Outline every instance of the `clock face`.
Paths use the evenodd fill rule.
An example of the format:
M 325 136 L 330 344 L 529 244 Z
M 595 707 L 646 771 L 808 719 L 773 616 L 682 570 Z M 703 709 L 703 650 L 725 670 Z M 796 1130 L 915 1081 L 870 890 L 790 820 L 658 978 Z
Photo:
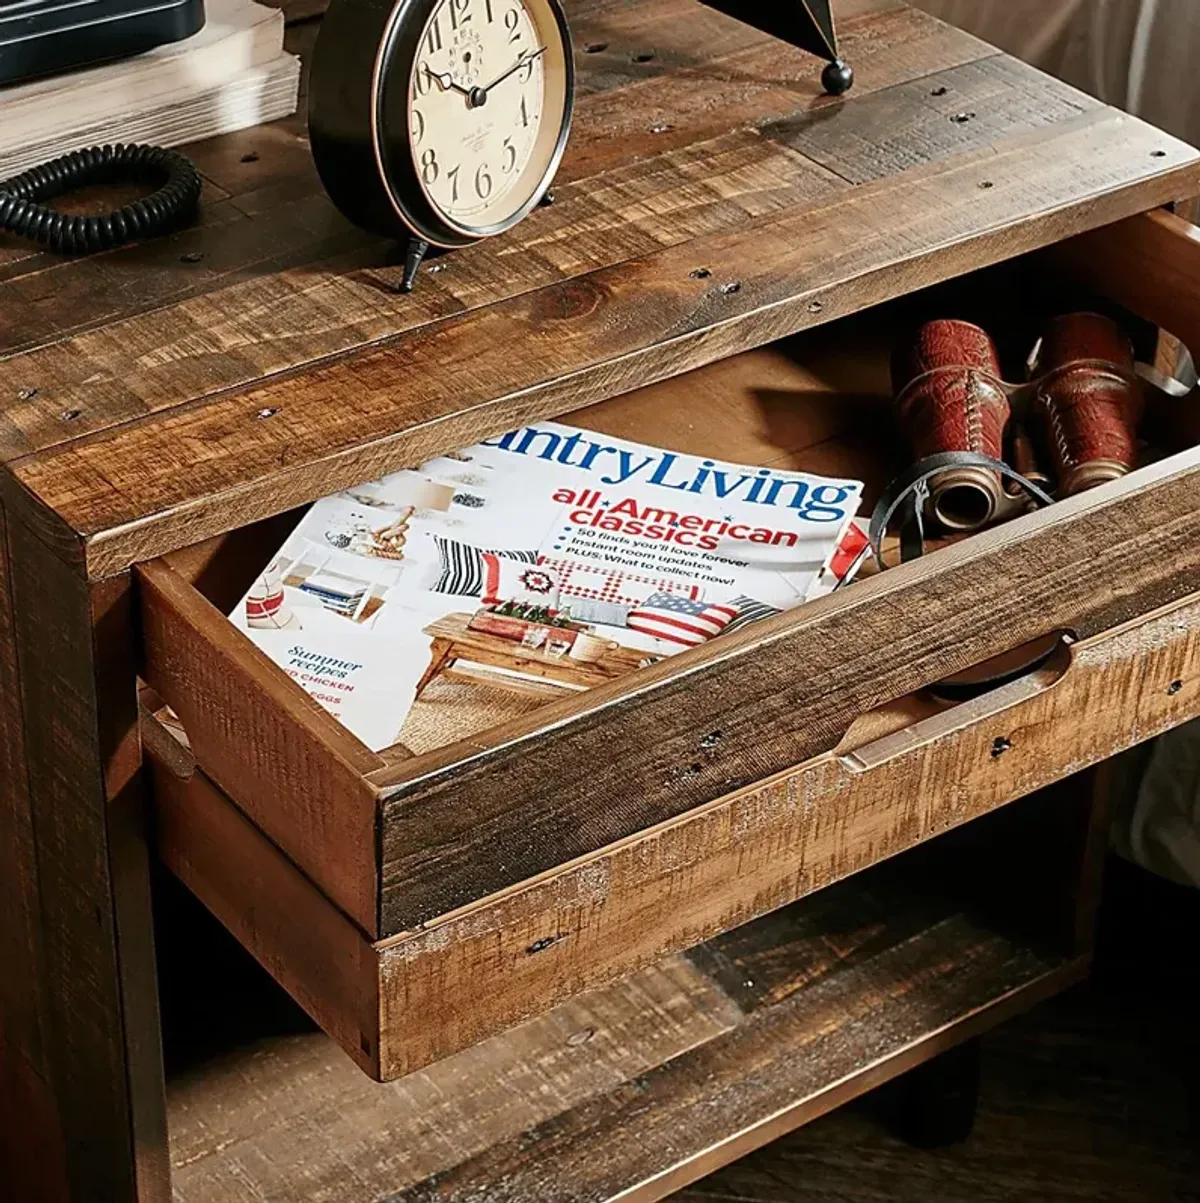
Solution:
M 421 30 L 411 70 L 407 105 L 409 147 L 420 190 L 438 218 L 459 235 L 480 236 L 505 230 L 527 212 L 557 165 L 569 110 L 569 47 L 561 21 L 549 0 L 441 0 L 433 6 Z

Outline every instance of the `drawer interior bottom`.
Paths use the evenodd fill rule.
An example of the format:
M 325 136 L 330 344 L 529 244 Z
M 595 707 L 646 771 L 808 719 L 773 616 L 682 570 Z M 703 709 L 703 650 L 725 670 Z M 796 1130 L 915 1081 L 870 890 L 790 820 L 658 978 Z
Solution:
M 1075 950 L 1073 896 L 1092 812 L 1090 794 L 1077 780 L 1043 793 L 707 943 L 577 999 L 390 1085 L 371 1082 L 184 898 L 175 899 L 174 937 L 162 941 L 170 1135 L 175 1203 L 229 1203 L 243 1199 L 337 1198 L 342 1203 L 442 1201 L 659 1198 L 1076 981 L 1086 966 Z

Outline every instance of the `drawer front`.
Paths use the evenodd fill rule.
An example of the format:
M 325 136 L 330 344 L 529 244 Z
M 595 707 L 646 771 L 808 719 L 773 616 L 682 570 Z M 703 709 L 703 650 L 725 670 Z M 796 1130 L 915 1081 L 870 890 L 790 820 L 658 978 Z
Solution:
M 230 626 L 194 587 L 179 557 L 141 566 L 146 679 L 183 720 L 201 769 L 373 940 L 395 936 L 682 817 L 740 790 L 764 784 L 836 746 L 858 716 L 1027 642 L 1062 630 L 1085 642 L 1200 588 L 1200 449 L 1194 448 L 810 604 L 416 758 L 399 746 L 371 754 Z M 1186 282 L 1200 278 L 1200 235 L 1178 219 L 1151 214 L 1089 236 L 1081 247 L 1065 244 L 1049 264 L 1058 274 L 1077 265 L 1095 288 L 1180 329 L 1200 330 L 1200 292 Z M 1176 307 L 1139 283 L 1171 255 L 1184 264 L 1162 277 Z M 650 439 L 665 409 L 650 401 L 643 419 Z
M 412 932 L 371 944 L 199 771 L 186 779 L 170 768 L 159 736 L 146 740 L 154 758 L 161 852 L 172 868 L 364 1068 L 383 1079 L 402 1075 L 563 1000 L 763 914 L 1098 761 L 1200 713 L 1200 595 L 1094 638 L 1065 644 L 1030 674 L 850 750 L 826 753 L 514 888 L 497 892 Z
M 143 639 L 143 676 L 180 719 L 197 762 L 297 864 L 309 871 L 329 897 L 370 935 L 377 925 L 376 799 L 365 776 L 383 763 L 341 726 L 210 604 L 175 568 L 158 561 L 139 568 Z

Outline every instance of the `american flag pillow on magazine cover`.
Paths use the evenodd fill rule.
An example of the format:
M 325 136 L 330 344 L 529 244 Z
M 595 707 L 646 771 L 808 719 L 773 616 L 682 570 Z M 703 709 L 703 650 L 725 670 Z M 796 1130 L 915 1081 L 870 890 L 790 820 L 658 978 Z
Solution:
M 631 610 L 626 621 L 627 627 L 652 636 L 687 647 L 696 646 L 721 633 L 738 614 L 738 608 L 731 603 L 707 603 L 672 593 L 660 592 L 651 596 Z

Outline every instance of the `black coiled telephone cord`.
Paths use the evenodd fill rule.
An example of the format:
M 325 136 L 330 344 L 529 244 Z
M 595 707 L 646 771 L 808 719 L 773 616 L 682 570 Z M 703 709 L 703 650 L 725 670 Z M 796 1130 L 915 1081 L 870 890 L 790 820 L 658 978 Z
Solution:
M 157 146 L 116 144 L 75 151 L 28 170 L 0 184 L 0 228 L 35 241 L 58 253 L 79 254 L 109 249 L 134 239 L 165 233 L 186 223 L 196 212 L 202 181 L 193 163 L 180 153 Z M 159 186 L 154 192 L 105 215 L 68 215 L 42 202 L 84 185 L 131 183 Z

